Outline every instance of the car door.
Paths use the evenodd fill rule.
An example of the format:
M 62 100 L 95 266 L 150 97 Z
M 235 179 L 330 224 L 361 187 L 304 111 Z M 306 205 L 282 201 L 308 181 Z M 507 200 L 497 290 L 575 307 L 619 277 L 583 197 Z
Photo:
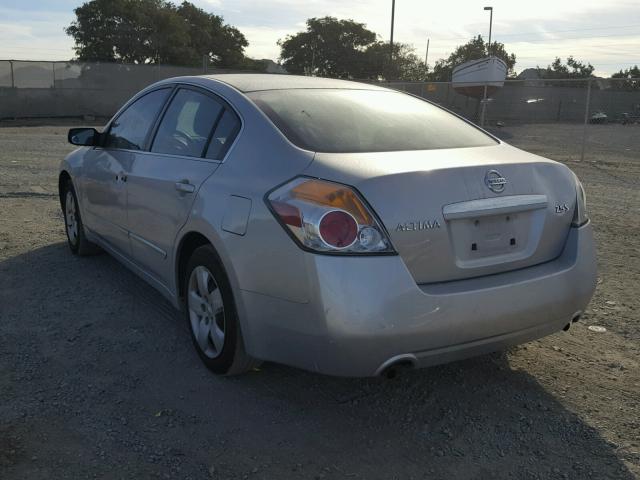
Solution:
M 157 125 L 150 151 L 137 153 L 127 181 L 128 195 L 128 219 L 133 260 L 164 286 L 170 286 L 173 267 L 170 256 L 177 233 L 186 222 L 197 191 L 204 180 L 215 172 L 240 129 L 240 120 L 228 104 L 218 97 L 206 91 L 194 87 L 180 86 L 175 92 Z
M 111 122 L 102 145 L 87 151 L 84 159 L 83 182 L 84 206 L 87 214 L 86 225 L 114 249 L 125 255 L 130 255 L 127 212 L 127 179 L 135 158 L 135 152 L 144 148 L 156 119 L 171 91 L 171 88 L 162 88 L 148 93 L 134 101 Z

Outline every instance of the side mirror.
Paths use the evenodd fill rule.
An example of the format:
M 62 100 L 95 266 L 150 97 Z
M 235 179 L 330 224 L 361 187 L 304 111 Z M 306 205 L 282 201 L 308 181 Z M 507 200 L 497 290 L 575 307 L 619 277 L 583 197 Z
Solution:
M 79 146 L 92 146 L 96 145 L 99 138 L 99 133 L 96 129 L 92 128 L 71 128 L 68 133 L 68 139 L 69 143 Z

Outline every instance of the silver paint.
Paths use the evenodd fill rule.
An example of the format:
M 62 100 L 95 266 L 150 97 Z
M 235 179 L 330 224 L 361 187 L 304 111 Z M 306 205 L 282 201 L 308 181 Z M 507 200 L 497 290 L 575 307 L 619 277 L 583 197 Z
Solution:
M 373 375 L 391 359 L 414 359 L 418 367 L 507 347 L 561 330 L 575 312 L 586 308 L 596 285 L 595 252 L 590 222 L 578 228 L 570 226 L 577 198 L 574 176 L 566 166 L 501 143 L 489 147 L 407 152 L 333 154 L 308 152 L 293 145 L 241 91 L 252 88 L 380 88 L 356 83 L 305 77 L 242 75 L 169 78 L 153 86 L 183 84 L 198 86 L 220 96 L 234 108 L 242 121 L 241 131 L 223 162 L 135 151 L 81 147 L 66 157 L 60 168 L 72 177 L 87 237 L 101 246 L 179 307 L 189 308 L 193 328 L 200 327 L 202 300 L 181 302 L 177 262 L 185 237 L 193 232 L 206 237 L 217 252 L 229 278 L 247 352 L 252 356 L 331 374 L 359 376 Z M 263 200 L 266 193 L 300 174 L 355 186 L 385 225 L 398 256 L 321 256 L 300 249 L 275 219 Z M 196 292 L 201 299 L 210 296 L 190 280 L 187 295 Z M 567 205 L 567 215 L 557 215 L 556 205 Z M 217 302 L 208 298 L 209 310 L 215 313 Z M 217 352 L 214 342 L 207 344 L 212 356 Z M 489 184 L 481 181 L 493 170 Z M 72 217 L 64 212 L 68 229 Z

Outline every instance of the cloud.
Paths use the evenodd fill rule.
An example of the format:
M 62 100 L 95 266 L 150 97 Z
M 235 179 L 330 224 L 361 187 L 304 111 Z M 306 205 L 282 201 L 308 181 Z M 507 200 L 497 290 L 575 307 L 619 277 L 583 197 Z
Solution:
M 538 0 L 534 2 L 515 2 L 511 0 L 487 0 L 494 8 L 493 39 L 505 43 L 507 49 L 515 53 L 518 60 L 516 70 L 537 65 L 546 66 L 557 56 L 565 57 L 571 55 L 592 63 L 598 71 L 610 73 L 640 62 L 640 52 L 637 47 L 640 43 L 640 8 L 635 0 Z M 304 29 L 306 18 L 329 15 L 363 22 L 383 39 L 389 40 L 391 0 L 193 0 L 196 4 L 206 10 L 223 16 L 226 22 L 238 27 L 251 43 L 245 53 L 255 58 L 279 58 L 277 40 Z M 422 0 L 398 0 L 396 6 L 395 41 L 413 44 L 420 56 L 424 54 L 427 38 L 430 38 L 430 63 L 449 54 L 454 48 L 477 34 L 488 35 L 488 12 L 483 11 L 484 4 L 474 0 L 435 3 Z M 45 0 L 37 2 L 27 2 L 18 9 L 13 1 L 0 0 L 0 15 L 3 25 L 0 31 L 0 57 L 55 59 L 69 59 L 73 54 L 71 40 L 62 30 L 74 19 L 73 10 L 83 0 Z
M 639 44 L 640 9 L 635 3 L 622 0 L 540 0 L 528 3 L 505 0 L 493 0 L 487 2 L 494 7 L 493 39 L 505 43 L 508 50 L 514 52 L 518 58 L 517 69 L 551 63 L 555 57 L 573 55 L 600 66 L 600 71 L 613 72 L 627 64 L 640 63 L 640 54 L 634 46 Z M 251 0 L 218 0 L 219 7 L 216 11 L 245 33 L 250 43 L 246 53 L 251 56 L 277 58 L 280 53 L 276 41 L 287 34 L 303 30 L 305 20 L 309 17 L 331 15 L 340 18 L 348 18 L 365 23 L 383 39 L 388 41 L 390 30 L 390 0 L 349 1 L 331 0 L 275 0 L 271 1 Z M 479 33 L 487 39 L 489 15 L 478 1 L 441 2 L 436 5 L 422 0 L 401 0 L 396 3 L 395 40 L 413 45 L 421 55 L 425 51 L 427 38 L 430 38 L 430 63 L 449 54 L 456 47 Z
M 0 2 L 0 17 L 3 21 L 0 27 L 0 58 L 9 59 L 24 59 L 43 60 L 60 59 L 67 60 L 73 57 L 72 40 L 64 33 L 63 29 L 70 24 L 74 17 L 71 11 L 60 12 L 56 10 L 48 11 L 41 10 L 32 11 L 28 8 L 19 10 L 15 8 L 6 8 Z
M 249 26 L 241 28 L 241 30 L 249 42 L 250 46 L 246 53 L 253 58 L 259 59 L 263 59 L 267 58 L 277 60 L 279 56 L 280 51 L 275 42 L 280 39 L 284 39 L 287 35 L 295 33 L 298 29 L 276 29 L 268 27 L 260 27 Z

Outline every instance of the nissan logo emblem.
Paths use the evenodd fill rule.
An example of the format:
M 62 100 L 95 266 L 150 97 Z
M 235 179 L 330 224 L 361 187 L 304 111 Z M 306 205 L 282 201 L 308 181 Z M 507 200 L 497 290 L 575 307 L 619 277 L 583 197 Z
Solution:
M 500 193 L 504 191 L 507 183 L 507 180 L 496 170 L 489 170 L 485 176 L 485 183 L 489 189 L 495 193 Z

